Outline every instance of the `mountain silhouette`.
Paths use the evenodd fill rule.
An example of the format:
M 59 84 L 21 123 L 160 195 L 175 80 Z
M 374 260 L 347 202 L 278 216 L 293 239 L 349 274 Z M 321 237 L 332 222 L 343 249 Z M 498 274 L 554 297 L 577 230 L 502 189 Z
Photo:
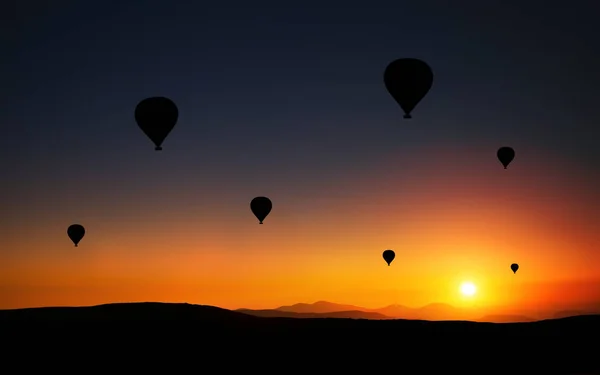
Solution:
M 345 305 L 333 303 L 325 301 L 319 301 L 311 304 L 303 303 L 298 303 L 293 305 L 287 306 L 282 306 L 275 309 L 281 311 L 297 313 L 328 313 L 344 311 L 361 311 L 365 312 L 370 310 L 361 307 L 350 305 Z
M 319 301 L 314 303 L 298 303 L 293 305 L 283 306 L 273 309 L 264 309 L 260 310 L 242 309 L 236 310 L 256 316 L 281 317 L 294 317 L 286 313 L 305 314 L 301 316 L 293 316 L 298 318 L 317 317 L 352 317 L 358 319 L 399 319 L 422 320 L 461 320 L 502 323 L 517 322 L 529 322 L 539 320 L 583 315 L 596 314 L 600 312 L 595 310 L 577 310 L 537 314 L 533 311 L 515 312 L 504 312 L 498 313 L 496 309 L 467 309 L 459 308 L 443 303 L 433 303 L 420 307 L 415 308 L 397 304 L 390 305 L 380 308 L 368 308 L 352 305 L 341 304 L 325 301 Z M 324 315 L 309 315 L 311 314 L 326 314 Z M 365 315 L 363 314 L 380 314 L 378 315 Z
M 389 317 L 375 312 L 355 311 L 339 311 L 320 313 L 312 313 L 308 312 L 304 313 L 297 312 L 283 311 L 276 309 L 253 310 L 249 309 L 239 309 L 235 312 L 240 312 L 251 315 L 261 317 L 275 317 L 298 318 L 340 318 L 363 319 L 370 319 L 374 320 L 383 319 L 393 319 Z
M 158 359 L 169 359 L 169 363 L 189 362 L 224 369 L 281 373 L 281 362 L 305 371 L 317 368 L 330 368 L 346 372 L 361 367 L 376 372 L 392 369 L 410 373 L 446 373 L 457 371 L 461 373 L 527 373 L 582 373 L 600 369 L 594 340 L 600 336 L 600 314 L 524 323 L 482 323 L 459 321 L 436 321 L 294 318 L 285 317 L 269 318 L 203 305 L 156 303 L 120 303 L 86 307 L 61 307 L 0 310 L 0 330 L 3 342 L 10 343 L 3 352 L 3 365 L 16 364 L 24 353 L 30 358 L 52 355 L 87 363 L 91 366 L 108 365 L 114 369 L 122 364 L 123 358 L 135 358 L 138 374 L 142 365 L 151 370 Z M 40 363 L 46 370 L 63 368 L 62 361 Z M 464 360 L 465 352 L 472 360 Z
M 466 313 L 450 305 L 441 303 L 434 303 L 418 308 L 412 308 L 400 305 L 391 305 L 383 308 L 372 310 L 386 315 L 406 319 L 433 320 L 460 320 L 469 318 L 469 313 Z
M 311 313 L 313 314 L 334 313 L 345 311 L 358 311 L 366 313 L 372 313 L 381 314 L 383 319 L 388 318 L 422 320 L 462 320 L 476 317 L 473 313 L 459 309 L 447 304 L 439 303 L 434 303 L 418 308 L 413 308 L 396 304 L 380 308 L 373 309 L 350 305 L 346 305 L 323 301 L 319 301 L 311 304 L 305 303 L 300 303 L 288 306 L 282 306 L 273 310 L 297 313 Z

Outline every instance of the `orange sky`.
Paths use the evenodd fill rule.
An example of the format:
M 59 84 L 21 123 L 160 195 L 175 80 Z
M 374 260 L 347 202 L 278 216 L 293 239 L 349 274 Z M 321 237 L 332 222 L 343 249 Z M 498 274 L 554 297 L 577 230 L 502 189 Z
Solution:
M 575 166 L 541 149 L 518 150 L 516 160 L 505 172 L 488 148 L 434 147 L 419 150 L 412 160 L 400 160 L 390 155 L 373 168 L 340 175 L 337 184 L 304 194 L 273 190 L 251 192 L 246 201 L 217 193 L 210 206 L 190 204 L 191 194 L 181 194 L 163 205 L 148 206 L 132 199 L 130 206 L 90 203 L 88 216 L 78 216 L 88 232 L 78 248 L 74 248 L 65 234 L 73 214 L 53 207 L 4 226 L 0 246 L 11 250 L 0 252 L 0 309 L 52 305 L 85 305 L 124 301 L 181 301 L 232 308 L 271 308 L 287 304 L 325 300 L 368 307 L 380 307 L 394 303 L 417 306 L 440 301 L 454 305 L 550 307 L 557 303 L 573 305 L 600 300 L 600 231 L 595 231 L 599 205 L 587 176 Z M 265 194 L 274 201 L 274 210 L 261 226 L 248 210 L 251 197 Z M 478 294 L 469 302 L 458 296 L 458 285 L 466 279 L 477 284 Z M 389 268 L 381 258 L 381 251 L 390 248 L 396 250 L 396 258 Z M 522 267 L 514 276 L 509 267 L 513 261 Z M 110 216 L 110 210 L 119 210 L 120 215 Z

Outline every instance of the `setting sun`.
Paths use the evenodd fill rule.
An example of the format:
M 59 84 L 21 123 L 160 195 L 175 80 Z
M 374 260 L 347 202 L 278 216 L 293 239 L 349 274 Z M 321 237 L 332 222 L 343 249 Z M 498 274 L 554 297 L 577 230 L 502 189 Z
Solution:
M 460 289 L 461 294 L 465 296 L 473 296 L 476 292 L 476 287 L 473 283 L 469 282 L 465 282 L 461 284 Z

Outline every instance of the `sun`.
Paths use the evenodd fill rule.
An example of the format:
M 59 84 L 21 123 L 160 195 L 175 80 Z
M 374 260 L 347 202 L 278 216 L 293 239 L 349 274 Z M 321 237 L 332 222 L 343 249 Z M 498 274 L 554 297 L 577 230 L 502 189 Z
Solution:
M 469 282 L 465 282 L 460 285 L 460 293 L 465 296 L 469 297 L 473 296 L 476 292 L 477 288 L 476 287 L 473 283 Z

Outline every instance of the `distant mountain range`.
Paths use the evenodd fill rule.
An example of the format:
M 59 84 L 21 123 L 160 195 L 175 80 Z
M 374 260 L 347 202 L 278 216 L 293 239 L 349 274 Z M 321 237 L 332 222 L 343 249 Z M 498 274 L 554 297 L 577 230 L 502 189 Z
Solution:
M 507 323 L 516 322 L 529 322 L 539 320 L 535 318 L 519 314 L 487 314 L 480 309 L 476 310 L 463 309 L 441 303 L 434 303 L 418 308 L 413 308 L 396 304 L 376 309 L 370 309 L 358 306 L 340 304 L 324 301 L 319 301 L 311 304 L 302 303 L 270 309 L 255 310 L 249 309 L 239 309 L 235 311 L 255 316 L 264 317 L 328 318 L 379 319 L 377 320 L 390 319 L 435 320 L 465 320 L 485 322 Z M 550 316 L 541 318 L 560 318 L 579 315 L 594 314 L 590 312 L 576 311 L 561 311 Z
M 72 314 L 79 317 L 88 314 L 109 317 L 116 313 L 120 318 L 127 317 L 123 314 L 131 313 L 131 318 L 140 319 L 138 308 L 146 312 L 150 311 L 157 316 L 168 317 L 173 313 L 178 318 L 190 317 L 194 319 L 201 316 L 203 320 L 210 320 L 214 316 L 220 320 L 227 316 L 235 320 L 243 319 L 270 318 L 328 318 L 382 320 L 402 319 L 407 320 L 424 320 L 428 321 L 445 320 L 502 323 L 530 322 L 548 319 L 559 319 L 577 316 L 590 315 L 600 315 L 600 311 L 578 310 L 570 310 L 560 311 L 543 317 L 537 316 L 533 317 L 522 314 L 492 313 L 481 310 L 472 310 L 457 308 L 448 304 L 438 303 L 431 304 L 418 308 L 412 308 L 401 305 L 392 305 L 376 309 L 370 309 L 352 305 L 337 304 L 325 301 L 319 301 L 311 304 L 302 303 L 270 309 L 263 309 L 259 310 L 247 309 L 228 310 L 210 306 L 183 304 L 147 303 L 112 304 L 78 308 L 68 307 L 54 307 L 32 308 L 13 310 L 0 310 L 0 324 L 3 318 L 14 315 L 24 317 L 42 314 L 47 317 L 57 315 L 68 318 Z
M 281 311 L 276 309 L 255 310 L 245 309 L 238 309 L 237 312 L 246 313 L 246 314 L 261 317 L 269 317 L 304 318 L 341 318 L 364 319 L 378 320 L 387 319 L 393 319 L 389 317 L 375 312 L 369 312 L 352 310 L 346 311 L 335 311 L 324 313 L 300 312 Z
M 240 309 L 236 311 L 256 316 L 269 317 L 290 317 L 301 318 L 324 317 L 332 318 L 341 317 L 347 317 L 357 319 L 400 319 L 423 320 L 479 320 L 481 317 L 469 310 L 457 308 L 448 304 L 438 303 L 431 304 L 418 308 L 413 308 L 396 304 L 376 309 L 370 309 L 358 306 L 338 304 L 325 301 L 319 301 L 311 304 L 305 303 L 300 303 L 288 306 L 283 306 L 273 309 L 262 310 Z M 512 315 L 490 315 L 481 320 L 486 321 L 502 322 L 531 321 L 536 320 L 528 317 Z

